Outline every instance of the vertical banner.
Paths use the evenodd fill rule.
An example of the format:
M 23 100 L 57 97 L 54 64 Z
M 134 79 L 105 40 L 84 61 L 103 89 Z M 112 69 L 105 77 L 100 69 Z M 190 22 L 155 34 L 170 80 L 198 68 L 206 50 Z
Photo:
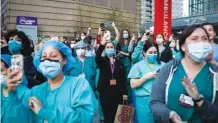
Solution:
M 155 10 L 154 27 L 154 37 L 155 35 L 160 33 L 164 35 L 165 39 L 165 41 L 168 40 L 171 34 L 172 28 L 172 0 L 155 0 L 155 6 L 154 4 Z
M 37 35 L 37 18 L 35 17 L 17 16 L 16 21 L 16 29 L 20 31 L 23 31 L 29 38 L 30 39 L 33 41 L 34 45 L 36 44 L 38 40 Z

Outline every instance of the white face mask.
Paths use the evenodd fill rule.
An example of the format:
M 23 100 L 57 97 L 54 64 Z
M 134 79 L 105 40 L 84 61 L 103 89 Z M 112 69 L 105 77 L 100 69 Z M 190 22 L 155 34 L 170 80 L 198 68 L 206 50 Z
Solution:
M 6 85 L 7 77 L 7 76 L 0 74 L 0 84 L 2 85 Z
M 70 45 L 71 49 L 74 48 L 75 44 L 72 44 Z
M 163 44 L 163 39 L 162 38 L 158 38 L 157 37 L 156 42 L 158 45 Z
M 188 46 L 189 54 L 192 59 L 197 62 L 202 62 L 211 52 L 211 45 L 208 43 L 202 42 L 198 42 L 200 43 L 189 44 Z
M 84 49 L 77 49 L 76 52 L 77 56 L 85 56 L 86 50 Z
M 84 40 L 85 38 L 85 36 L 81 36 L 81 39 Z

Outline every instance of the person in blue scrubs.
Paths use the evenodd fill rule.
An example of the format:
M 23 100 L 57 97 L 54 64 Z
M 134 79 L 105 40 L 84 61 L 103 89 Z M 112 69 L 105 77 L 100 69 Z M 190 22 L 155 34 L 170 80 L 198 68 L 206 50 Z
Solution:
M 18 98 L 22 98 L 22 102 L 24 106 L 32 110 L 31 114 L 32 122 L 35 123 L 43 123 L 41 122 L 48 123 L 92 123 L 95 115 L 96 115 L 97 106 L 97 102 L 92 90 L 89 84 L 85 78 L 79 77 L 74 77 L 65 75 L 66 72 L 72 69 L 74 59 L 73 59 L 71 50 L 64 44 L 58 41 L 46 41 L 36 54 L 34 58 L 34 64 L 37 68 L 37 70 L 41 72 L 48 80 L 48 81 L 38 86 L 34 87 L 30 90 L 22 85 L 12 84 L 18 77 L 14 78 L 13 76 L 20 72 L 18 71 L 12 71 L 8 76 L 7 86 L 10 88 L 12 87 L 16 87 L 16 93 Z
M 29 113 L 28 109 L 25 109 L 23 105 L 16 103 L 20 101 L 16 96 L 17 95 L 13 92 L 9 92 L 7 86 L 6 87 L 7 76 L 8 70 L 11 65 L 11 55 L 6 54 L 2 54 L 4 55 L 1 55 L 1 72 L 0 76 L 1 86 L 1 122 L 4 123 L 14 123 L 19 121 L 20 122 L 25 123 L 29 123 L 30 121 L 29 116 L 28 118 Z M 27 80 L 25 77 L 22 82 L 23 85 L 27 85 Z
M 144 59 L 137 63 L 132 67 L 128 76 L 131 80 L 130 83 L 134 93 L 135 93 L 136 98 L 135 96 L 136 114 L 136 116 L 138 123 L 153 123 L 153 117 L 151 112 L 149 108 L 150 98 L 151 91 L 153 83 L 157 75 L 159 70 L 164 64 L 163 62 L 159 62 L 159 54 L 157 49 L 154 45 L 149 42 L 146 42 L 143 47 L 143 55 Z
M 97 89 L 96 88 L 95 79 L 96 79 L 97 71 L 97 67 L 94 57 L 89 57 L 84 55 L 86 55 L 86 51 L 87 49 L 86 44 L 82 41 L 79 42 L 75 44 L 77 45 L 74 46 L 75 50 L 77 56 L 75 58 L 75 62 L 73 63 L 75 67 L 74 68 L 70 73 L 70 75 L 74 76 L 78 76 L 79 74 L 79 76 L 87 79 L 89 83 L 93 90 Z

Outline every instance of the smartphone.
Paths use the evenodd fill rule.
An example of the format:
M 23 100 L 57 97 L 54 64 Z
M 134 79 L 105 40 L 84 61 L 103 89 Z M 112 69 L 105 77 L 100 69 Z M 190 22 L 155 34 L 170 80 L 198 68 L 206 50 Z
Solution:
M 12 55 L 11 62 L 11 69 L 14 70 L 20 70 L 22 72 L 22 76 L 23 76 L 23 71 L 24 67 L 23 56 L 21 55 Z M 17 82 L 20 83 L 22 82 L 23 78 L 24 77 L 22 77 L 21 81 Z
M 104 23 L 101 23 L 100 26 L 102 32 L 106 30 L 105 29 Z
M 112 23 L 110 22 L 104 22 L 104 26 L 107 27 L 112 27 Z

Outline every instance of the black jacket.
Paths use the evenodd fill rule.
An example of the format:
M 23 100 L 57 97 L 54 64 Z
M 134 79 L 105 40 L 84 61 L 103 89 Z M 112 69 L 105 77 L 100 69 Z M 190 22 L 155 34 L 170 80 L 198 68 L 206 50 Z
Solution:
M 110 83 L 111 78 L 112 80 L 112 73 L 111 68 L 110 61 L 108 57 L 103 57 L 101 56 L 103 51 L 105 47 L 106 46 L 100 45 L 97 51 L 96 56 L 96 62 L 100 69 L 100 75 L 98 85 L 98 89 L 100 93 L 102 93 L 106 94 L 119 96 L 126 95 L 127 93 L 126 81 L 125 72 L 124 68 L 121 62 L 117 59 L 115 61 L 115 67 L 113 77 L 114 75 L 114 79 L 116 79 L 116 85 L 111 86 Z
M 172 61 L 173 57 L 171 49 L 169 47 L 165 47 L 164 51 L 160 54 L 160 61 L 162 61 L 166 63 L 168 63 L 171 59 Z

